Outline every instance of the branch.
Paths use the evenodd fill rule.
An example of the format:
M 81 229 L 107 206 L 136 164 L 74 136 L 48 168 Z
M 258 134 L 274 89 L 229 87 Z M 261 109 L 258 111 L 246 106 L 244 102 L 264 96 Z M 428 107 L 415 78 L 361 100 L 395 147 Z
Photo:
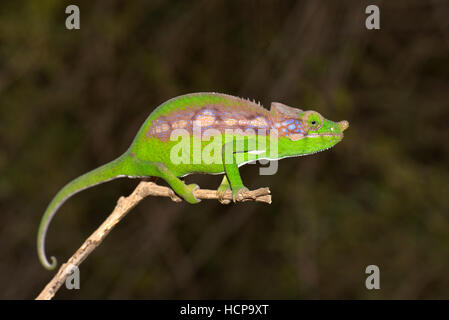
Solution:
M 56 274 L 37 297 L 36 300 L 51 300 L 55 294 L 66 280 L 72 273 L 74 267 L 78 267 L 102 242 L 109 233 L 126 215 L 131 210 L 141 201 L 148 196 L 159 196 L 168 197 L 175 202 L 180 202 L 183 200 L 176 195 L 174 191 L 168 187 L 160 186 L 152 182 L 148 182 L 142 181 L 128 197 L 121 197 L 113 211 L 95 232 L 91 234 L 81 246 L 66 263 L 62 264 L 59 270 Z M 261 188 L 243 193 L 241 201 L 255 201 L 271 204 L 271 197 L 269 188 Z M 219 199 L 216 190 L 198 189 L 194 191 L 195 197 L 199 199 Z M 224 195 L 223 200 L 232 201 L 232 195 L 231 191 L 227 191 Z

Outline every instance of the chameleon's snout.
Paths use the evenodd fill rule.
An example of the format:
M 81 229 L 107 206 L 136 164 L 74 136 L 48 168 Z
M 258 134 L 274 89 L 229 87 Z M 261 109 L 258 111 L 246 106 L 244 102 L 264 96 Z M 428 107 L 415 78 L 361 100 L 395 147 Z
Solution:
M 345 120 L 338 122 L 339 130 L 340 128 L 341 132 L 345 131 L 349 126 L 349 122 Z

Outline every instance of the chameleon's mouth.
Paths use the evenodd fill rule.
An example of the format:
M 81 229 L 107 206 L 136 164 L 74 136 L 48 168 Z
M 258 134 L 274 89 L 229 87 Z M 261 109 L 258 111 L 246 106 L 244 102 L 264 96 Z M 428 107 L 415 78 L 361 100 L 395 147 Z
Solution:
M 327 133 L 321 133 L 319 134 L 310 134 L 306 135 L 307 138 L 324 137 L 329 137 L 338 138 L 342 139 L 344 137 L 343 133 L 333 133 L 335 134 Z
M 314 133 L 310 134 L 294 134 L 289 136 L 289 138 L 293 141 L 297 141 L 306 138 L 317 138 L 321 137 L 332 138 L 336 138 L 339 140 L 343 139 L 343 133 Z

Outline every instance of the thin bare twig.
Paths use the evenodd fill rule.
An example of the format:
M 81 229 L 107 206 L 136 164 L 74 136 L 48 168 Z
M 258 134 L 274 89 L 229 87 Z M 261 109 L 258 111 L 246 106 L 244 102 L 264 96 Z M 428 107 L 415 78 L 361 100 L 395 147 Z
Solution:
M 125 217 L 127 213 L 141 201 L 148 196 L 159 196 L 168 197 L 175 202 L 180 202 L 183 200 L 176 195 L 172 189 L 158 185 L 153 182 L 142 181 L 128 197 L 121 197 L 113 211 L 94 233 L 93 232 L 76 252 L 72 256 L 67 262 L 62 265 L 56 274 L 37 297 L 36 300 L 49 300 L 53 298 L 55 294 L 70 275 L 73 273 L 74 267 L 78 267 L 88 256 L 94 250 L 98 247 L 113 228 Z M 243 192 L 241 201 L 255 201 L 271 204 L 271 197 L 269 188 L 261 188 L 254 190 Z M 194 191 L 195 197 L 199 199 L 219 199 L 218 195 L 216 190 L 198 189 Z M 224 194 L 223 200 L 232 200 L 232 193 L 229 191 Z

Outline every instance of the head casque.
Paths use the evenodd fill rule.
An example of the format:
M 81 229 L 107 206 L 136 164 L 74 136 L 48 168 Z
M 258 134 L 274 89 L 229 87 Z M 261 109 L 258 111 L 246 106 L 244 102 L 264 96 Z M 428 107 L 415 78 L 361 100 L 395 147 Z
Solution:
M 323 151 L 332 147 L 343 139 L 343 133 L 349 126 L 348 121 L 344 120 L 339 122 L 335 122 L 324 118 L 322 115 L 315 111 L 304 111 L 300 109 L 290 107 L 280 103 L 273 102 L 271 106 L 271 111 L 273 115 L 274 125 L 274 129 L 278 129 L 279 143 L 279 150 L 280 156 L 294 156 L 305 155 Z

